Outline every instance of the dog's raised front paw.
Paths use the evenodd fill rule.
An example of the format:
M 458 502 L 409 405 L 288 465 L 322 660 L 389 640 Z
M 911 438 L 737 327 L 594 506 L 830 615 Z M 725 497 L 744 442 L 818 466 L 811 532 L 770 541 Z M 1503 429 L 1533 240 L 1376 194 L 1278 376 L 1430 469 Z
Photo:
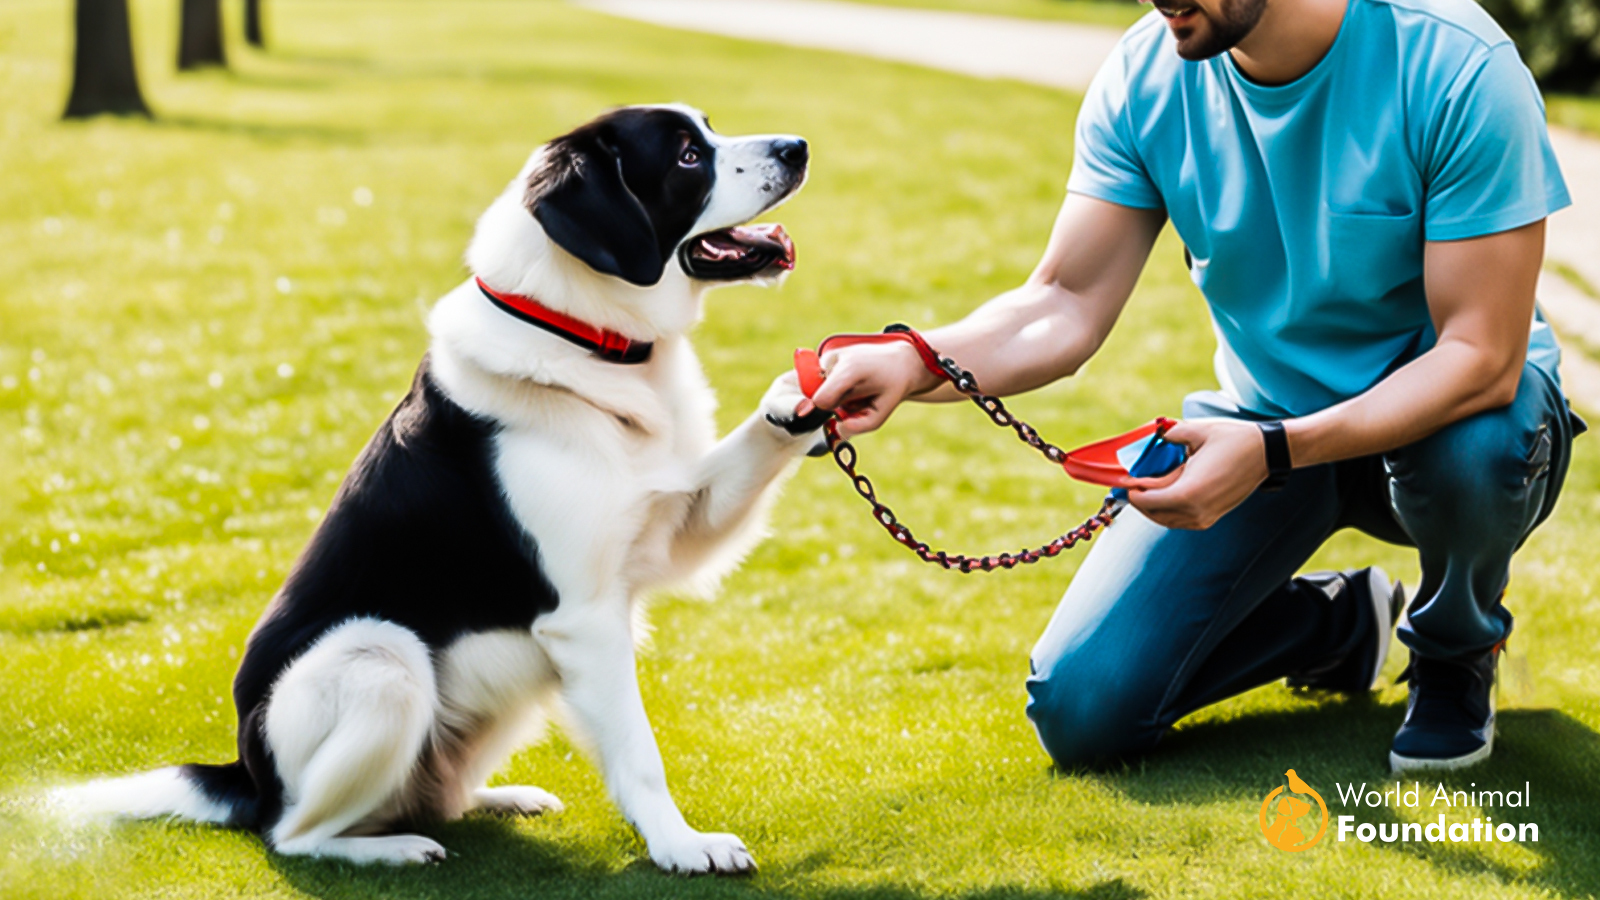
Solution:
M 692 832 L 683 838 L 661 848 L 651 848 L 651 857 L 654 863 L 664 871 L 681 874 L 739 874 L 753 872 L 756 868 L 755 861 L 741 840 L 733 834 Z
M 769 413 L 765 418 L 769 423 L 786 431 L 792 435 L 798 436 L 808 434 L 821 428 L 832 415 L 831 411 L 819 409 L 814 409 L 811 413 L 805 416 L 796 416 L 791 413 L 788 417 L 779 417 Z M 820 455 L 813 453 L 809 455 Z
M 767 422 L 793 437 L 808 435 L 820 429 L 833 414 L 827 410 L 817 409 L 804 416 L 796 416 L 796 407 L 805 397 L 799 388 L 795 373 L 786 372 L 775 379 L 762 399 L 759 410 Z

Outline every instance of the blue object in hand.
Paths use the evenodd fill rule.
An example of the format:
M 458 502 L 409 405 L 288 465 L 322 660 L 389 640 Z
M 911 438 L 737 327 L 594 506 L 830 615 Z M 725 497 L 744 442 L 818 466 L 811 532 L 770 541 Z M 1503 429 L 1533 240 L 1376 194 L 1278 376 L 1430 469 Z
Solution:
M 1129 475 L 1136 478 L 1157 478 L 1170 473 L 1184 463 L 1187 458 L 1187 448 L 1183 445 L 1171 442 L 1159 435 L 1152 438 L 1129 469 Z M 1128 502 L 1128 489 L 1119 487 L 1111 490 L 1111 496 L 1121 502 Z

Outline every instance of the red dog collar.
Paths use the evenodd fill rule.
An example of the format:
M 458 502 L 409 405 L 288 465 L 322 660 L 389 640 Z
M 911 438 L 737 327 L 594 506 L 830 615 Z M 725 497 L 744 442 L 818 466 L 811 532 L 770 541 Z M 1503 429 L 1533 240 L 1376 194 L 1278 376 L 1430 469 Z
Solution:
M 545 330 L 581 347 L 588 349 L 604 360 L 621 364 L 639 364 L 648 361 L 653 349 L 653 343 L 633 340 L 615 331 L 597 328 L 565 314 L 548 308 L 530 297 L 495 291 L 478 278 L 475 282 L 485 297 L 498 308 L 517 319 Z

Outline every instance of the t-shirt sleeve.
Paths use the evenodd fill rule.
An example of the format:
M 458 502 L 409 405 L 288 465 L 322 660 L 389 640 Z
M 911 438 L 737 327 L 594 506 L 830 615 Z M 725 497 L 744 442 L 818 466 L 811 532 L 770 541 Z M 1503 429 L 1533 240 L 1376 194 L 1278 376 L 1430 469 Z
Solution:
M 1425 165 L 1426 190 L 1425 235 L 1428 241 L 1451 241 L 1497 233 L 1539 221 L 1571 203 L 1549 140 L 1543 103 L 1532 77 L 1509 42 L 1488 50 L 1480 65 L 1466 67 L 1446 90 L 1437 114 L 1437 129 Z
M 1155 209 L 1165 207 L 1162 198 L 1138 155 L 1132 138 L 1123 50 L 1119 47 L 1101 67 L 1088 89 L 1078 115 L 1075 132 L 1075 156 L 1067 187 L 1069 191 L 1129 207 Z

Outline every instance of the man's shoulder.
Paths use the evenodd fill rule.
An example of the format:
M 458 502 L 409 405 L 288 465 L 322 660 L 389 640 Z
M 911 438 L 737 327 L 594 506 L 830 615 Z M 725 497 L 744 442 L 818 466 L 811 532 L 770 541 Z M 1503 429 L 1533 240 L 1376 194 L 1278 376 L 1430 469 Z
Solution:
M 1129 88 L 1141 83 L 1170 87 L 1175 86 L 1177 71 L 1186 63 L 1177 55 L 1171 32 L 1160 13 L 1152 9 L 1125 32 L 1117 45 L 1112 62 L 1116 63 L 1119 77 Z
M 1171 32 L 1160 13 L 1153 9 L 1125 31 L 1117 46 L 1116 53 L 1124 60 L 1126 75 L 1131 78 L 1144 74 L 1148 65 L 1159 62 L 1181 61 L 1174 53 Z
M 1490 49 L 1511 42 L 1506 33 L 1475 0 L 1353 0 L 1352 9 L 1359 5 L 1367 5 L 1368 11 L 1384 15 L 1390 20 L 1402 47 L 1414 47 L 1419 51 L 1438 51 L 1440 44 L 1453 45 L 1457 50 L 1468 52 Z

